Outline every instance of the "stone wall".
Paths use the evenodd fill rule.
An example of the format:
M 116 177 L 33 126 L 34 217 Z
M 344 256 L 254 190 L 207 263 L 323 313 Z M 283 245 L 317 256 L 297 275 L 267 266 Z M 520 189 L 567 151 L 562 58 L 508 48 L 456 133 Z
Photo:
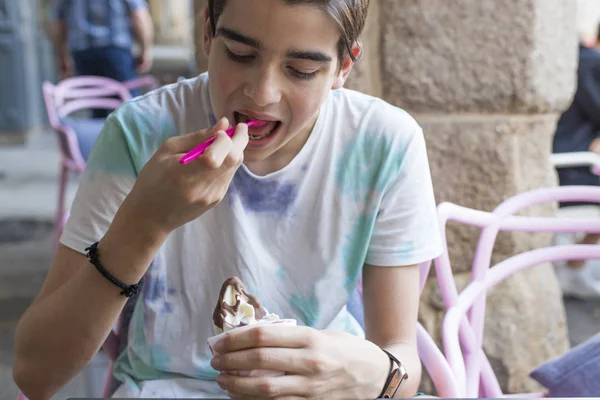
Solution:
M 555 174 L 549 163 L 552 137 L 558 115 L 571 101 L 576 82 L 577 42 L 574 2 L 569 0 L 514 0 L 508 8 L 493 0 L 454 0 L 451 8 L 446 0 L 417 0 L 405 2 L 378 0 L 380 32 L 371 32 L 366 42 L 380 42 L 379 65 L 375 73 L 381 76 L 384 99 L 411 112 L 421 124 L 426 136 L 437 202 L 447 201 L 484 210 L 491 210 L 509 196 L 531 189 L 556 184 Z M 531 369 L 568 348 L 565 314 L 559 288 L 551 266 L 543 265 L 516 275 L 492 291 L 488 299 L 484 347 L 505 391 L 514 393 L 540 389 L 528 376 Z M 478 231 L 451 224 L 448 228 L 449 246 L 457 283 L 461 287 L 468 283 L 470 266 Z M 443 312 L 435 278 L 430 278 L 421 302 L 420 321 L 434 337 L 439 338 L 441 319 Z M 548 235 L 505 234 L 499 237 L 493 256 L 495 262 L 521 251 L 548 244 Z M 551 206 L 531 208 L 529 215 L 546 215 L 554 212 Z
M 426 136 L 437 202 L 448 201 L 483 210 L 491 210 L 509 196 L 534 188 L 556 185 L 555 174 L 549 163 L 552 137 L 558 115 L 571 102 L 576 80 L 577 46 L 575 1 L 569 0 L 512 0 L 510 8 L 496 0 L 371 0 L 369 20 L 362 39 L 365 47 L 365 59 L 356 65 L 347 86 L 378 96 L 409 111 L 421 123 Z M 495 289 L 488 298 L 484 347 L 498 375 L 504 391 L 513 393 L 540 389 L 528 376 L 531 369 L 568 348 L 565 313 L 557 281 L 551 266 L 542 265 L 516 275 Z M 468 280 L 477 231 L 449 225 L 448 237 L 456 280 L 461 288 Z M 442 308 L 435 277 L 431 277 L 422 296 L 420 320 L 439 343 Z M 494 261 L 548 243 L 549 235 L 504 234 L 500 236 L 494 252 Z M 532 208 L 527 214 L 548 215 L 555 210 L 550 206 Z M 431 385 L 424 379 L 423 389 L 431 391 Z M 196 6 L 203 7 L 203 0 L 196 0 Z M 201 56 L 198 65 L 205 65 Z

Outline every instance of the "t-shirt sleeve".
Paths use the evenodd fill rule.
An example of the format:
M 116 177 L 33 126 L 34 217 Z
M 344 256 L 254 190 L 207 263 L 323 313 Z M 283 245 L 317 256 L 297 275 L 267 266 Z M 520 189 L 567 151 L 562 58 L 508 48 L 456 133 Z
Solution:
M 72 205 L 69 218 L 60 240 L 62 244 L 83 254 L 86 247 L 102 238 L 107 230 L 117 211 L 134 184 L 137 174 L 123 127 L 120 121 L 112 115 L 108 117 L 100 134 L 92 150 Z
M 423 132 L 414 120 L 408 129 L 412 131 L 403 144 L 398 146 L 402 149 L 393 153 L 402 160 L 395 160 L 399 166 L 395 178 L 391 180 L 385 189 L 377 215 L 366 258 L 368 264 L 378 266 L 404 266 L 416 264 L 430 260 L 438 256 L 442 250 L 441 236 L 439 231 L 435 200 Z

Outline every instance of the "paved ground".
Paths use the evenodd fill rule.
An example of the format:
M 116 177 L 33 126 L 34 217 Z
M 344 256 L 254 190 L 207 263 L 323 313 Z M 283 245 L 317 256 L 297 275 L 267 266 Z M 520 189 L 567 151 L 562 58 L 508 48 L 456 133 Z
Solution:
M 31 140 L 25 148 L 0 148 L 0 400 L 14 400 L 18 392 L 12 378 L 12 368 L 14 332 L 17 320 L 39 290 L 49 266 L 52 255 L 51 221 L 55 209 L 58 165 L 58 157 L 53 135 L 45 134 Z M 590 302 L 567 300 L 566 304 L 570 334 L 572 344 L 580 343 L 600 330 L 600 301 Z M 100 354 L 92 364 L 72 381 L 54 400 L 65 399 L 71 396 L 99 396 L 107 359 Z M 75 179 L 69 188 L 69 199 L 73 196 L 76 185 Z

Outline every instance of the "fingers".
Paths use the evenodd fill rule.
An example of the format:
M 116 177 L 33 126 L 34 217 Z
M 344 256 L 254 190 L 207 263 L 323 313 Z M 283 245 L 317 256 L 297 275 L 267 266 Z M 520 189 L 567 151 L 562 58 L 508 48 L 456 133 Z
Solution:
M 197 161 L 212 169 L 220 169 L 226 158 L 228 158 L 232 149 L 232 140 L 223 130 L 219 130 L 216 135 L 216 139 L 214 141 Z
M 224 132 L 228 125 L 227 118 L 223 118 L 209 131 L 204 130 L 180 137 L 172 139 L 174 143 L 169 143 L 169 147 L 167 151 L 171 154 L 175 153 L 178 158 L 200 144 L 212 139 L 209 145 L 204 152 L 198 159 L 193 161 L 190 165 L 203 165 L 211 169 L 218 169 L 223 166 L 229 169 L 239 167 L 243 161 L 243 152 L 247 145 L 249 139 L 247 125 L 243 123 L 238 124 L 234 133 L 231 138 Z
M 243 152 L 247 146 L 249 141 L 248 127 L 245 123 L 241 123 L 237 125 L 237 129 L 232 137 L 233 149 L 235 153 L 243 155 Z
M 263 400 L 267 399 L 267 398 L 255 396 L 243 396 L 239 394 L 231 392 L 227 392 L 227 395 L 233 400 Z M 281 396 L 274 398 L 277 400 L 306 400 L 307 398 L 308 397 L 291 395 L 289 396 Z
M 315 333 L 313 329 L 308 327 L 302 326 L 279 325 L 275 325 L 261 326 L 240 332 L 228 332 L 223 339 L 219 340 L 215 345 L 215 349 L 219 354 L 260 347 L 300 348 L 311 346 L 316 341 L 314 337 Z
M 248 141 L 248 128 L 246 124 L 238 124 L 232 138 L 226 135 L 225 131 L 219 131 L 219 137 L 210 145 L 201 158 L 205 158 L 204 162 L 211 168 L 217 169 L 223 166 L 229 169 L 239 167 L 243 161 L 243 153 Z
M 309 375 L 322 372 L 327 369 L 323 361 L 309 356 L 313 353 L 303 349 L 296 349 L 269 347 L 263 347 L 233 352 L 222 354 L 216 357 L 211 361 L 211 365 L 214 369 L 222 372 L 243 371 L 249 371 L 257 369 L 261 369 L 272 370 L 304 375 Z
M 217 381 L 220 387 L 237 398 L 258 398 L 303 397 L 307 397 L 311 384 L 310 380 L 306 377 L 298 375 L 285 375 L 274 377 L 242 377 L 222 374 L 217 377 Z

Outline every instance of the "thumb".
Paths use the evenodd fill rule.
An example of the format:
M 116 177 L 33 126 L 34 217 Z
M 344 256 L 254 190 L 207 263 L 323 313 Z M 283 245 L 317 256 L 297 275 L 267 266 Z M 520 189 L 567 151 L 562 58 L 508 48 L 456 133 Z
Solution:
M 219 130 L 225 130 L 229 128 L 229 123 L 228 118 L 224 117 L 216 123 L 213 127 L 182 135 L 175 139 L 173 149 L 177 153 L 185 153 L 209 139 L 215 136 Z

